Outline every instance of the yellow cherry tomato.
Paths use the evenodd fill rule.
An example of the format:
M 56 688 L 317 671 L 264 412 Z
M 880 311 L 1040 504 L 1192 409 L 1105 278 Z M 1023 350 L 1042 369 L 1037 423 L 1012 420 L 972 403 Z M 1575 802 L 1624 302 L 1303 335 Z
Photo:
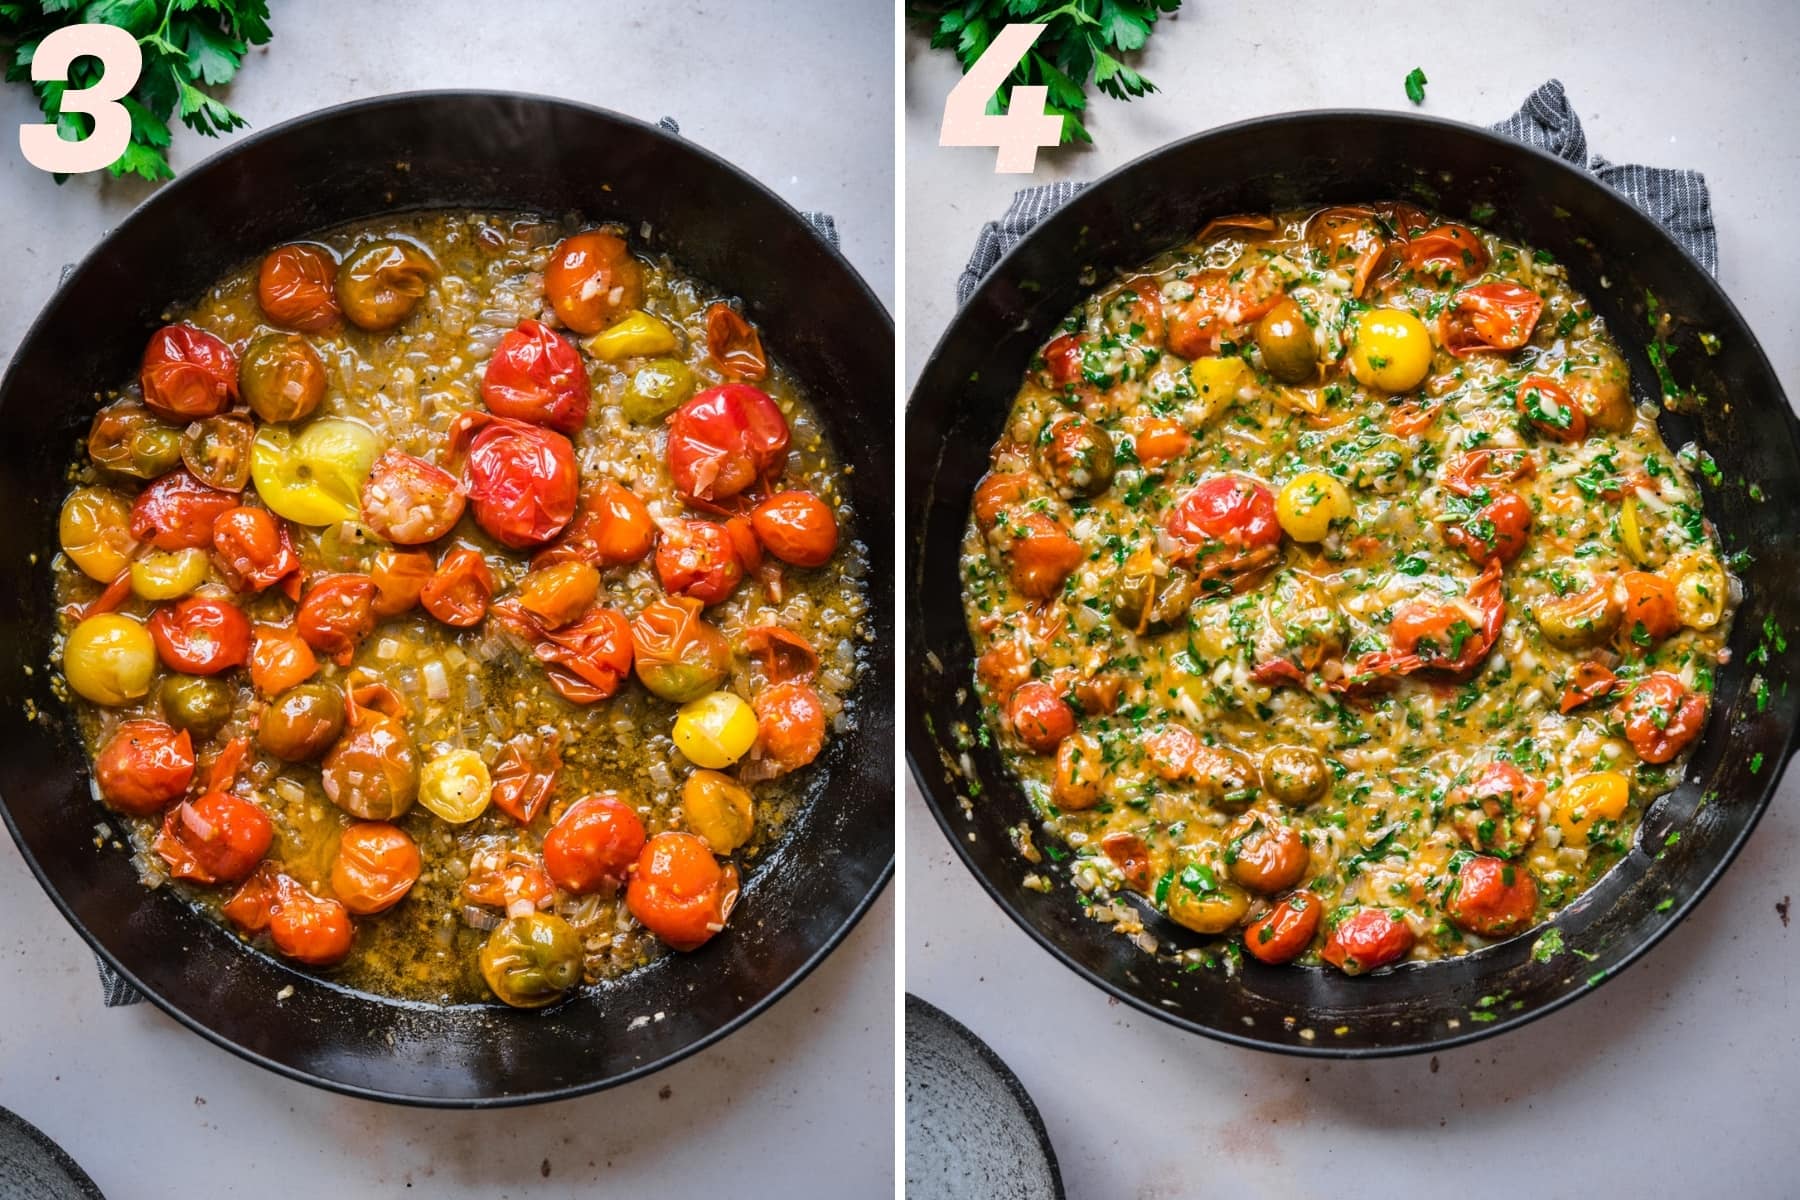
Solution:
M 1601 771 L 1581 775 L 1569 781 L 1558 792 L 1553 803 L 1553 819 L 1563 833 L 1563 844 L 1582 848 L 1588 844 L 1589 831 L 1596 820 L 1616 821 L 1624 814 L 1629 800 L 1629 783 L 1625 775 L 1616 771 Z
M 1428 373 L 1433 349 L 1430 334 L 1422 321 L 1411 313 L 1395 308 L 1373 308 L 1357 314 L 1354 323 L 1349 357 L 1352 374 L 1364 385 L 1390 393 L 1404 393 L 1418 387 Z
M 1681 554 L 1670 565 L 1670 573 L 1675 583 L 1677 613 L 1684 624 L 1695 629 L 1704 630 L 1716 627 L 1722 618 L 1725 605 L 1729 597 L 1729 582 L 1722 565 L 1714 555 L 1703 550 Z
M 157 653 L 150 634 L 141 623 L 120 614 L 108 613 L 86 618 L 67 636 L 62 661 L 65 677 L 77 693 L 96 704 L 118 706 L 146 695 L 157 667 Z
M 1350 517 L 1354 511 L 1354 504 L 1348 491 L 1340 481 L 1322 472 L 1313 471 L 1300 474 L 1283 486 L 1278 496 L 1276 505 L 1278 521 L 1284 531 L 1297 541 L 1311 543 L 1323 541 L 1332 522 Z
M 1252 381 L 1250 369 L 1242 358 L 1234 355 L 1229 357 L 1204 357 L 1190 362 L 1188 370 L 1191 384 L 1200 398 L 1210 406 L 1224 403 L 1236 398 L 1239 391 Z
M 476 818 L 488 807 L 492 792 L 492 781 L 488 767 L 479 754 L 470 749 L 454 749 L 428 762 L 420 773 L 418 803 L 450 824 L 463 824 Z
M 64 552 L 81 571 L 97 581 L 111 583 L 126 568 L 137 545 L 129 530 L 130 506 L 123 497 L 107 489 L 95 487 L 84 487 L 76 490 L 64 501 L 59 518 L 59 541 Z
M 612 363 L 627 358 L 662 355 L 678 349 L 678 343 L 674 333 L 665 322 L 641 310 L 633 310 L 616 322 L 582 342 L 589 355 Z
M 1623 499 L 1619 521 L 1620 537 L 1623 547 L 1635 563 L 1648 564 L 1648 554 L 1643 542 L 1642 533 L 1638 519 L 1638 506 L 1634 493 L 1628 493 Z
M 210 559 L 205 551 L 197 548 L 187 548 L 173 551 L 151 551 L 132 563 L 130 567 L 131 590 L 140 598 L 155 602 L 172 600 L 187 595 L 207 579 Z
M 717 771 L 703 769 L 695 771 L 685 782 L 681 793 L 687 827 L 706 841 L 715 854 L 729 855 L 748 840 L 754 828 L 754 803 L 748 790 Z
M 698 766 L 717 770 L 729 766 L 747 753 L 756 740 L 759 726 L 751 706 L 734 692 L 715 691 L 682 706 L 677 715 L 672 736 L 680 752 Z
M 314 420 L 296 433 L 284 425 L 264 425 L 252 446 L 252 478 L 258 495 L 274 513 L 302 525 L 323 526 L 359 518 L 361 491 L 381 447 L 380 438 L 366 426 L 350 420 L 329 418 Z

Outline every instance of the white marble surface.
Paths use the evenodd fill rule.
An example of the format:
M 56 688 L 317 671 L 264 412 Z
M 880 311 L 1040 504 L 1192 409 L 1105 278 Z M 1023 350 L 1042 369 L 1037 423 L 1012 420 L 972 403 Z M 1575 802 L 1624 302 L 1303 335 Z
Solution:
M 149 1006 L 104 1011 L 90 956 L 29 875 L 9 838 L 0 838 L 0 1103 L 20 1112 L 68 1148 L 113 1200 L 214 1196 L 449 1197 L 687 1196 L 741 1194 L 834 1197 L 887 1194 L 893 1177 L 893 969 L 895 915 L 892 888 L 828 962 L 769 1012 L 721 1044 L 647 1080 L 582 1100 L 492 1114 L 429 1112 L 343 1099 L 263 1072 L 193 1036 Z M 848 257 L 893 307 L 892 7 L 880 0 L 823 5 L 805 14 L 781 0 L 722 0 L 690 5 L 428 2 L 351 6 L 287 1 L 275 13 L 273 46 L 252 56 L 228 100 L 259 127 L 344 99 L 417 88 L 482 87 L 553 93 L 651 118 L 673 114 L 688 137 L 731 158 L 797 206 L 836 214 Z M 36 115 L 22 88 L 0 87 L 0 269 L 0 355 L 8 354 L 55 285 L 58 266 L 79 256 L 149 190 L 89 177 L 58 188 L 19 159 L 12 127 Z M 173 157 L 177 169 L 217 150 L 221 143 L 178 132 Z M 824 80 L 832 80 L 830 108 L 815 103 Z
M 1790 772 L 1746 852 L 1694 915 L 1646 959 L 1591 997 L 1516 1033 L 1437 1056 L 1366 1063 L 1319 1064 L 1228 1048 L 1186 1034 L 1113 1002 L 1040 951 L 980 892 L 910 785 L 906 816 L 908 987 L 969 1025 L 1007 1060 L 1040 1104 L 1073 1197 L 1317 1196 L 1373 1190 L 1402 1196 L 1793 1195 L 1799 1154 L 1790 1122 L 1800 1100 L 1800 1035 L 1795 1026 L 1800 929 L 1788 930 L 1775 905 L 1800 892 L 1800 777 Z M 1269 112 L 1328 106 L 1406 107 L 1401 80 L 1416 65 L 1431 78 L 1425 111 L 1487 124 L 1506 114 L 1544 77 L 1562 78 L 1597 151 L 1615 160 L 1702 168 L 1712 185 L 1724 283 L 1778 368 L 1790 397 L 1800 401 L 1800 332 L 1790 279 L 1800 262 L 1789 229 L 1800 198 L 1800 94 L 1793 77 L 1800 9 L 1790 3 L 1569 3 L 1520 0 L 1503 8 L 1390 2 L 1241 5 L 1190 0 L 1155 36 L 1141 66 L 1164 93 L 1126 106 L 1101 98 L 1089 123 L 1098 148 L 1045 155 L 1033 180 L 1091 178 L 1185 132 Z M 935 126 L 955 65 L 909 39 L 906 104 L 907 356 L 914 375 L 954 309 L 953 284 L 982 221 L 998 215 L 1022 179 L 992 174 L 992 151 L 938 149 Z

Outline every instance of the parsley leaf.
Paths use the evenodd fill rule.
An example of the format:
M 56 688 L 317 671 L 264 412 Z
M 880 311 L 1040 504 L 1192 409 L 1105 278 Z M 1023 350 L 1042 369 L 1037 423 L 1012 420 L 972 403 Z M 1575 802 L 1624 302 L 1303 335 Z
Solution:
M 1404 82 L 1405 92 L 1409 100 L 1416 105 L 1422 104 L 1425 98 L 1425 85 L 1429 82 L 1422 68 L 1415 67 L 1406 76 Z

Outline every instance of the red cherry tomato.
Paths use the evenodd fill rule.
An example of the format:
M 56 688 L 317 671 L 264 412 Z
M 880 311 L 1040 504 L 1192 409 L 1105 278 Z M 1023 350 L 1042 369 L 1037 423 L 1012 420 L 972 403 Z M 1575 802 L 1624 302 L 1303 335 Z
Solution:
M 668 445 L 668 464 L 677 489 L 684 495 L 702 501 L 722 501 L 738 495 L 760 481 L 778 476 L 787 454 L 790 434 L 785 417 L 767 393 L 746 384 L 728 384 L 701 392 L 684 403 L 671 418 Z
M 1194 289 L 1191 299 L 1167 302 L 1167 346 L 1183 358 L 1193 359 L 1217 353 L 1222 342 L 1271 310 L 1286 295 L 1281 281 L 1267 267 L 1253 267 L 1244 272 L 1205 271 L 1185 281 Z
M 1411 270 L 1434 277 L 1439 282 L 1465 282 L 1480 275 L 1487 267 L 1490 257 L 1485 247 L 1472 231 L 1458 224 L 1442 224 L 1397 243 L 1395 249 L 1396 256 Z
M 1294 892 L 1280 901 L 1267 913 L 1245 928 L 1243 938 L 1246 951 L 1259 960 L 1270 965 L 1281 965 L 1299 957 L 1311 943 L 1320 922 L 1322 911 L 1321 902 L 1308 892 Z
M 1666 672 L 1654 672 L 1643 679 L 1627 694 L 1622 702 L 1626 738 L 1642 761 L 1654 764 L 1666 763 L 1684 750 L 1702 733 L 1709 705 L 1705 696 L 1691 692 L 1678 677 Z
M 1189 492 L 1164 518 L 1164 528 L 1172 537 L 1197 549 L 1216 544 L 1240 551 L 1276 546 L 1282 537 L 1273 494 L 1259 482 L 1235 474 L 1208 477 Z
M 1411 927 L 1385 909 L 1362 908 L 1344 918 L 1331 930 L 1321 954 L 1323 960 L 1351 976 L 1366 973 L 1400 960 L 1413 948 L 1415 937 Z
M 656 551 L 655 564 L 658 576 L 665 591 L 698 599 L 707 605 L 720 603 L 731 595 L 745 575 L 745 565 L 727 528 L 712 521 L 688 520 L 683 522 L 679 530 L 665 535 Z
M 183 795 L 194 777 L 196 762 L 189 731 L 178 731 L 160 720 L 142 719 L 123 722 L 94 760 L 94 776 L 102 797 L 114 809 L 136 816 L 152 816 Z
M 1035 753 L 1045 754 L 1054 752 L 1062 740 L 1075 730 L 1075 717 L 1072 709 L 1051 684 L 1041 680 L 1033 680 L 1022 685 L 1013 692 L 1007 707 L 1008 722 L 1017 736 Z
M 757 694 L 752 706 L 758 720 L 759 740 L 763 757 L 784 773 L 804 767 L 816 759 L 823 747 L 826 731 L 826 720 L 818 692 L 807 682 L 789 681 L 774 684 Z
M 560 433 L 529 423 L 482 413 L 465 413 L 451 426 L 450 443 L 454 455 L 466 444 L 467 494 L 478 524 L 499 542 L 516 550 L 554 539 L 573 519 L 579 496 L 579 474 L 572 445 Z
M 1521 932 L 1530 925 L 1537 906 L 1537 891 L 1534 879 L 1525 868 L 1491 856 L 1481 855 L 1469 859 L 1460 870 L 1445 909 L 1449 921 L 1464 931 L 1487 937 L 1505 937 Z
M 1444 488 L 1462 496 L 1470 496 L 1479 490 L 1529 478 L 1535 474 L 1537 464 L 1530 452 L 1524 450 L 1491 448 L 1462 453 L 1449 460 L 1441 476 Z
M 588 795 L 569 808 L 543 838 L 544 865 L 552 880 L 564 890 L 578 895 L 597 891 L 608 884 L 617 885 L 642 852 L 646 842 L 646 831 L 638 814 L 615 794 Z
M 495 586 L 491 571 L 480 552 L 468 547 L 457 547 L 446 554 L 419 593 L 420 602 L 432 616 L 447 625 L 464 628 L 479 624 L 485 615 Z
M 1524 498 L 1513 492 L 1502 492 L 1465 522 L 1448 527 L 1445 531 L 1446 540 L 1463 551 L 1479 566 L 1493 559 L 1503 563 L 1513 560 L 1524 549 L 1532 520 L 1532 510 Z
M 321 332 L 337 325 L 342 315 L 334 286 L 339 265 L 332 251 L 322 245 L 295 243 L 276 248 L 265 257 L 260 267 L 258 281 L 258 301 L 265 315 L 275 324 L 303 332 Z
M 131 510 L 130 531 L 134 539 L 162 550 L 212 547 L 214 522 L 225 512 L 239 505 L 239 498 L 233 493 L 209 487 L 183 468 L 156 479 L 139 494 Z
M 482 387 L 483 401 L 494 414 L 549 427 L 570 436 L 584 426 L 590 405 L 590 381 L 579 354 L 570 343 L 538 321 L 526 319 L 504 336 L 486 366 Z
M 314 584 L 301 600 L 296 616 L 296 629 L 307 644 L 320 653 L 330 657 L 341 666 L 350 665 L 358 645 L 372 633 L 376 622 L 373 611 L 374 583 L 367 575 L 339 573 Z
M 430 555 L 424 551 L 387 549 L 377 553 L 370 565 L 370 577 L 376 589 L 372 609 L 378 619 L 409 611 L 419 604 L 423 589 L 435 571 L 435 565 Z
M 778 493 L 761 502 L 752 512 L 751 520 L 759 541 L 775 558 L 794 566 L 809 568 L 823 566 L 835 551 L 838 540 L 838 526 L 831 508 L 815 494 L 805 491 L 791 490 Z
M 709 306 L 706 313 L 707 342 L 709 355 L 722 373 L 731 378 L 755 383 L 767 375 L 767 359 L 757 330 L 728 304 L 717 302 Z
M 390 448 L 375 464 L 362 490 L 361 507 L 364 521 L 382 538 L 399 545 L 415 545 L 431 542 L 448 534 L 462 515 L 467 501 L 461 483 L 448 472 L 426 460 Z
M 1486 350 L 1514 350 L 1523 346 L 1529 339 L 1543 308 L 1543 299 L 1539 294 L 1519 284 L 1508 282 L 1497 282 L 1472 286 L 1459 291 L 1439 319 L 1439 342 L 1448 352 L 1459 357 Z
M 352 913 L 363 915 L 386 911 L 406 895 L 420 876 L 422 864 L 420 852 L 412 838 L 395 825 L 386 822 L 364 821 L 352 825 L 341 833 L 338 852 L 331 869 L 331 887 L 338 900 Z
M 223 573 L 237 591 L 260 591 L 300 571 L 301 564 L 285 523 L 264 509 L 241 505 L 227 510 L 215 520 L 212 531 L 212 543 Z
M 267 815 L 256 804 L 225 791 L 211 790 L 193 801 L 186 801 L 169 809 L 153 846 L 174 876 L 204 884 L 234 883 L 248 877 L 265 856 L 273 839 L 273 828 Z
M 560 745 L 554 738 L 544 739 L 526 733 L 516 735 L 504 744 L 492 767 L 493 803 L 521 824 L 529 824 L 547 803 L 561 765 Z
M 338 900 L 319 897 L 294 878 L 265 864 L 246 880 L 222 908 L 226 916 L 247 932 L 267 930 L 278 951 L 284 956 L 309 965 L 330 966 L 347 957 L 355 931 L 345 905 Z
M 1065 388 L 1079 383 L 1082 378 L 1082 363 L 1085 344 L 1087 340 L 1086 335 L 1063 334 L 1049 342 L 1043 350 L 1044 365 L 1042 374 L 1046 385 L 1053 388 Z
M 645 503 L 631 491 L 609 480 L 603 480 L 583 496 L 579 511 L 560 539 L 533 559 L 534 568 L 569 560 L 579 560 L 603 568 L 637 563 L 649 554 L 655 542 L 656 526 Z
M 251 636 L 250 623 L 239 608 L 229 603 L 212 597 L 190 596 L 172 605 L 161 606 L 151 616 L 148 627 L 161 660 L 169 669 L 195 675 L 213 675 L 248 662 Z
M 608 607 L 596 606 L 574 624 L 544 634 L 544 639 L 537 644 L 533 653 L 546 667 L 547 678 L 557 692 L 572 703 L 589 704 L 612 697 L 631 674 L 634 650 L 630 625 L 624 616 Z
M 545 296 L 558 318 L 568 328 L 580 334 L 594 334 L 613 322 L 623 311 L 643 305 L 642 270 L 630 254 L 625 242 L 613 233 L 592 230 L 566 238 L 554 249 L 545 273 Z
M 177 422 L 187 422 L 215 415 L 228 409 L 238 397 L 238 365 L 236 355 L 222 339 L 192 325 L 183 323 L 165 326 L 152 336 L 143 356 L 139 376 L 145 404 L 158 415 Z
M 1538 435 L 1557 442 L 1576 443 L 1584 439 L 1587 432 L 1587 416 L 1562 385 L 1544 375 L 1532 375 L 1519 382 L 1516 405 Z
M 703 839 L 689 833 L 669 832 L 651 837 L 641 853 L 627 889 L 627 905 L 634 918 L 675 950 L 695 950 L 723 928 L 739 894 L 736 869 L 728 863 L 722 868 Z

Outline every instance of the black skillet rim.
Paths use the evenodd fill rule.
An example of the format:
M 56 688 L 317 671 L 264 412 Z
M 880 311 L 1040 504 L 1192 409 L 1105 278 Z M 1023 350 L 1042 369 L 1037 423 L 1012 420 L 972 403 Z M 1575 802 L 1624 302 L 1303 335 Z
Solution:
M 765 1012 L 815 970 L 863 918 L 894 877 L 894 858 L 891 853 L 875 884 L 861 897 L 842 924 L 789 976 L 737 1016 L 677 1051 L 612 1076 L 558 1088 L 483 1097 L 436 1097 L 391 1093 L 319 1076 L 263 1056 L 228 1039 L 143 984 L 77 918 L 47 877 L 20 832 L 4 796 L 0 796 L 0 815 L 30 871 L 65 920 L 106 964 L 167 1016 L 239 1058 L 291 1080 L 357 1099 L 422 1108 L 445 1109 L 497 1109 L 568 1099 L 621 1086 L 657 1072 L 719 1042 Z M 106 252 L 111 241 L 165 206 L 173 206 L 187 189 L 200 186 L 216 168 L 244 149 L 277 139 L 305 126 L 397 104 L 447 100 L 484 99 L 560 107 L 644 131 L 704 158 L 743 187 L 756 190 L 803 226 L 837 259 L 847 277 L 884 319 L 889 338 L 893 336 L 892 315 L 841 251 L 817 233 L 793 206 L 755 178 L 711 150 L 648 121 L 599 106 L 541 94 L 491 89 L 431 89 L 381 94 L 317 109 L 261 129 L 233 142 L 153 192 L 97 241 L 61 279 L 10 355 L 5 373 L 0 374 L 0 393 L 11 384 L 19 349 L 37 337 L 50 309 L 71 281 Z
M 909 666 L 906 761 L 915 782 L 940 829 L 967 870 L 1008 917 L 1062 965 L 1093 986 L 1137 1010 L 1190 1033 L 1241 1048 L 1305 1058 L 1346 1060 L 1400 1057 L 1457 1048 L 1522 1027 L 1589 994 L 1624 972 L 1680 924 L 1731 866 L 1767 810 L 1800 738 L 1800 727 L 1790 726 L 1785 735 L 1779 762 L 1766 778 L 1740 829 L 1712 871 L 1699 880 L 1691 896 L 1660 925 L 1618 959 L 1601 981 L 1568 991 L 1532 1009 L 1413 1045 L 1356 1047 L 1271 1042 L 1188 1019 L 1103 978 L 1077 962 L 1017 910 L 975 863 L 938 791 L 942 784 L 923 764 L 937 746 L 916 703 Z M 1581 186 L 1599 189 L 1655 231 L 1666 252 L 1685 260 L 1745 337 L 1744 342 L 1771 380 L 1777 377 L 1761 345 L 1717 279 L 1646 214 L 1592 174 L 1540 148 L 1462 121 L 1390 110 L 1333 108 L 1289 111 L 1212 127 L 1152 149 L 1094 180 L 1064 206 L 1167 153 L 1218 136 L 1319 119 L 1380 121 L 1433 127 L 1534 157 L 1543 165 L 1571 177 Z M 959 306 L 920 369 L 921 381 L 954 337 L 978 296 L 995 285 L 1009 261 L 1040 234 L 1056 213 L 1051 214 L 997 261 L 968 300 Z M 1791 436 L 1800 443 L 1800 419 L 1783 399 L 1783 415 Z M 906 559 L 910 566 L 916 538 L 909 527 Z

